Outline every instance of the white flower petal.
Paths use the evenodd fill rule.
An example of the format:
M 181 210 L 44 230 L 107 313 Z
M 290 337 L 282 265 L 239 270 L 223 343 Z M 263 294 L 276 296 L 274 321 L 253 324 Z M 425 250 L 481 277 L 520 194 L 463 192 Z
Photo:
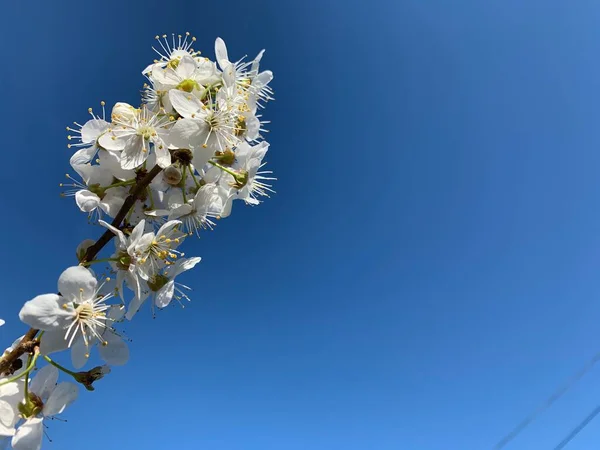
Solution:
M 0 423 L 0 450 L 4 450 L 8 448 L 9 439 L 8 438 L 12 436 L 14 436 L 16 430 L 12 427 L 8 427 Z
M 36 297 L 24 304 L 19 314 L 20 320 L 33 328 L 48 331 L 66 328 L 71 322 L 74 312 L 72 307 L 68 304 L 66 309 L 62 306 L 66 303 L 64 298 L 55 294 L 45 294 Z
M 85 123 L 81 129 L 81 139 L 83 143 L 90 143 L 96 141 L 100 135 L 106 131 L 109 127 L 109 124 L 105 121 L 101 119 L 91 119 Z
M 166 145 L 162 140 L 158 140 L 154 143 L 154 147 L 156 156 L 156 162 L 160 167 L 165 168 L 171 165 L 171 155 Z
M 225 43 L 222 38 L 218 37 L 215 42 L 215 52 L 216 60 L 222 70 L 228 65 L 232 63 L 229 62 L 227 49 Z
M 221 174 L 222 170 L 219 168 L 211 165 L 208 169 L 202 172 L 202 179 L 207 183 L 214 183 L 218 182 L 221 176 Z M 196 164 L 194 161 L 194 166 L 198 167 L 200 166 L 196 166 Z
M 115 217 L 116 215 L 123 205 L 124 202 L 127 195 L 126 189 L 122 187 L 115 187 L 107 190 L 105 195 L 100 202 L 100 206 L 103 211 L 107 213 L 111 217 Z
M 181 224 L 182 222 L 178 220 L 170 220 L 164 224 L 160 227 L 155 236 L 168 235 L 172 233 L 174 228 Z
M 246 119 L 246 138 L 249 140 L 253 140 L 258 139 L 259 134 L 260 130 L 260 121 L 256 116 L 252 115 Z
M 16 433 L 13 437 L 11 443 L 13 450 L 39 450 L 41 449 L 43 433 L 43 418 L 30 418 L 18 428 Z
M 92 165 L 90 170 L 88 170 L 87 175 L 83 180 L 89 185 L 93 185 L 108 186 L 112 184 L 114 178 L 112 173 L 109 167 L 105 167 L 100 165 Z
M 118 270 L 117 272 L 116 283 L 116 288 L 123 303 L 125 303 L 124 297 L 123 293 L 124 293 L 123 283 L 124 283 L 126 277 L 126 273 L 122 270 Z
M 19 383 L 15 382 L 11 382 L 6 384 L 0 385 L 0 398 L 4 398 L 5 399 L 9 397 L 14 396 L 19 394 L 21 388 L 20 385 L 20 380 Z M 1 378 L 2 382 L 6 380 Z
M 117 241 L 117 248 L 122 249 L 124 250 L 127 246 L 127 240 L 123 232 L 113 226 L 102 220 L 99 220 L 98 223 L 108 229 L 116 235 L 118 240 Z
M 80 149 L 76 151 L 70 159 L 70 165 L 76 170 L 77 170 L 76 166 L 88 163 L 94 156 L 99 149 L 94 145 L 89 147 Z
M 54 331 L 46 331 L 41 341 L 40 348 L 40 352 L 44 355 L 48 355 L 55 352 L 62 351 L 68 348 L 68 342 L 65 338 L 65 329 L 59 329 Z
M 264 54 L 265 50 L 264 49 L 260 51 L 255 58 L 252 63 L 251 70 L 250 72 L 254 74 L 258 74 L 259 64 Z
M 236 74 L 236 70 L 234 65 L 230 63 L 228 63 L 223 67 L 222 68 L 223 72 L 222 77 L 223 75 L 223 83 L 226 88 L 231 88 L 235 86 Z
M 225 199 L 222 212 L 221 213 L 221 217 L 224 218 L 228 217 L 231 213 L 233 200 L 234 198 L 233 196 L 229 196 L 225 198 Z
M 30 383 L 29 389 L 43 400 L 44 400 L 50 396 L 56 385 L 58 379 L 59 373 L 57 368 L 51 365 L 47 365 L 38 371 L 38 373 L 33 378 Z
M 116 136 L 111 132 L 107 132 L 99 136 L 98 143 L 103 149 L 111 151 L 122 151 L 125 147 L 126 143 L 126 139 L 120 138 Z
M 8 427 L 12 427 L 15 421 L 16 412 L 12 405 L 10 405 L 7 401 L 0 399 L 0 424 Z
M 183 272 L 191 269 L 201 261 L 201 257 L 192 257 L 188 258 L 184 258 L 177 261 L 172 267 L 172 271 L 169 271 L 169 277 L 174 278 Z
M 147 159 L 148 153 L 148 143 L 144 142 L 144 138 L 141 136 L 133 136 L 128 139 L 126 146 L 125 146 L 121 155 L 121 165 L 122 169 L 134 169 L 140 166 Z
M 124 317 L 125 313 L 125 309 L 124 305 L 111 305 L 109 309 L 107 311 L 107 317 L 110 323 L 119 321 Z
M 44 416 L 53 416 L 62 413 L 66 407 L 75 401 L 78 395 L 78 386 L 69 382 L 62 382 L 55 388 L 46 402 L 42 412 Z
M 89 348 L 85 344 L 84 339 L 79 336 L 72 345 L 71 348 L 71 358 L 72 364 L 75 369 L 79 369 L 83 367 L 86 363 L 89 357 Z
M 177 74 L 180 78 L 185 79 L 191 79 L 196 69 L 196 63 L 194 59 L 189 55 L 184 55 L 179 61 L 179 63 L 176 69 Z
M 127 344 L 119 336 L 109 331 L 105 336 L 105 343 L 102 343 L 98 348 L 100 356 L 108 365 L 124 365 L 129 360 L 129 350 Z
M 130 321 L 138 311 L 141 306 L 148 296 L 148 292 L 142 291 L 139 287 L 139 281 L 138 284 L 138 290 L 134 298 L 129 303 L 127 312 L 125 316 Z
M 168 306 L 171 301 L 174 294 L 174 282 L 172 279 L 156 292 L 155 303 L 157 307 L 162 308 Z
M 192 205 L 188 204 L 184 204 L 176 207 L 169 212 L 169 219 L 176 219 L 186 215 L 192 212 Z
M 81 190 L 75 193 L 75 200 L 77 205 L 81 211 L 89 213 L 97 208 L 100 201 L 100 198 L 95 194 L 87 190 Z
M 135 177 L 135 172 L 132 170 L 126 170 L 121 168 L 120 157 L 120 153 L 101 149 L 98 153 L 98 157 L 100 166 L 108 168 L 114 177 L 122 181 L 131 179 Z
M 97 285 L 97 280 L 90 271 L 90 270 L 82 266 L 73 266 L 66 269 L 60 276 L 58 282 L 58 290 L 63 297 L 68 300 L 74 302 L 81 303 L 81 300 L 87 299 L 91 299 L 94 295 Z
M 272 80 L 273 78 L 273 74 L 270 70 L 266 70 L 257 75 L 254 79 L 252 83 L 252 86 L 258 88 L 262 88 L 269 84 Z
M 193 162 L 192 160 L 194 166 L 199 168 L 204 166 L 214 155 L 214 148 L 209 147 L 205 148 L 201 145 L 193 146 L 192 153 L 193 151 Z M 219 171 L 221 169 L 215 168 Z
M 140 239 L 143 237 L 145 228 L 145 220 L 141 220 L 134 228 L 131 233 L 129 239 L 129 243 L 128 252 L 134 249 Z
M 191 94 L 175 89 L 169 90 L 169 99 L 174 109 L 184 118 L 191 118 L 195 115 L 202 114 L 202 109 L 203 105 L 198 98 Z

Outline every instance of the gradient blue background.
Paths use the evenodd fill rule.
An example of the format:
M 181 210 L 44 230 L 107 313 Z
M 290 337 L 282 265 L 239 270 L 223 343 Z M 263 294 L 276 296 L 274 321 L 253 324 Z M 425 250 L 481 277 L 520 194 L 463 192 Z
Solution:
M 595 1 L 522 0 L 300 1 L 269 0 L 216 2 L 117 1 L 87 2 L 70 0 L 57 2 L 5 2 L 0 15 L 1 57 L 2 246 L 0 316 L 8 321 L 0 334 L 4 346 L 25 329 L 15 318 L 22 303 L 37 294 L 54 291 L 58 274 L 74 262 L 73 249 L 82 239 L 99 235 L 69 199 L 60 199 L 58 184 L 69 167 L 64 126 L 87 118 L 86 109 L 102 101 L 137 103 L 143 68 L 151 59 L 154 34 L 189 31 L 198 36 L 198 48 L 212 57 L 215 36 L 224 37 L 233 59 L 267 48 L 262 67 L 274 70 L 276 99 L 265 112 L 271 122 L 269 165 L 279 178 L 276 195 L 256 209 L 236 204 L 232 216 L 186 248 L 187 254 L 203 256 L 201 266 L 181 279 L 194 288 L 193 303 L 184 310 L 172 308 L 152 320 L 148 309 L 125 328 L 131 339 L 131 363 L 115 370 L 67 411 L 68 423 L 50 422 L 51 449 L 364 450 L 488 449 L 599 349 L 600 137 L 598 125 L 600 90 L 600 5 Z M 509 449 L 552 449 L 600 400 L 600 374 L 596 369 L 519 437 Z M 568 449 L 595 449 L 600 438 L 600 419 L 587 427 Z

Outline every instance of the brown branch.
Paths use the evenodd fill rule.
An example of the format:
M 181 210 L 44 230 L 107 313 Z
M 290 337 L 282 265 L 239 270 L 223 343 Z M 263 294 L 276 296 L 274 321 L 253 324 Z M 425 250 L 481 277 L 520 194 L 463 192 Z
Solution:
M 115 227 L 119 228 L 122 222 L 139 197 L 143 194 L 146 188 L 150 183 L 163 169 L 157 165 L 152 170 L 143 176 L 133 188 L 111 224 Z M 30 352 L 39 342 L 34 339 L 39 330 L 30 328 L 25 335 L 12 351 L 0 358 L 0 376 L 11 368 L 13 362 L 24 354 Z M 86 253 L 79 263 L 90 262 L 115 235 L 109 230 L 106 230 L 98 240 L 93 245 L 88 248 Z
M 134 205 L 139 196 L 144 193 L 145 189 L 159 172 L 163 169 L 157 165 L 153 169 L 144 176 L 134 187 L 112 222 L 111 225 L 117 228 L 120 227 L 121 223 L 129 211 Z M 91 261 L 100 251 L 114 236 L 111 230 L 106 230 L 96 243 L 89 247 L 86 253 L 80 262 L 82 263 Z
M 28 331 L 18 344 L 7 354 L 0 359 L 0 375 L 10 372 L 11 367 L 14 361 L 24 354 L 28 352 L 32 351 L 33 347 L 37 344 L 37 340 L 34 339 L 36 334 L 38 330 L 32 328 L 28 330 Z

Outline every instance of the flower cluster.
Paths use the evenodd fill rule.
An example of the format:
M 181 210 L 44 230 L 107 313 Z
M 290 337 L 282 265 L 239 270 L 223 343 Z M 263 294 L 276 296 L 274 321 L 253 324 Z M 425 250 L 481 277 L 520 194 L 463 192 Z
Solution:
M 215 62 L 193 49 L 196 39 L 187 34 L 156 37 L 158 58 L 141 72 L 146 78 L 139 107 L 116 102 L 107 118 L 105 102 L 101 102 L 101 115 L 89 108 L 90 120 L 67 127 L 69 147 L 75 150 L 69 161 L 75 175 L 66 175 L 69 181 L 61 184 L 64 196 L 73 196 L 78 208 L 88 215 L 88 220 L 103 227 L 104 235 L 96 241 L 86 240 L 76 248 L 78 264 L 64 270 L 57 281 L 57 293 L 42 294 L 26 302 L 19 314 L 20 320 L 31 327 L 27 334 L 13 343 L 0 358 L 0 448 L 9 443 L 15 449 L 39 449 L 42 443 L 44 418 L 60 414 L 77 396 L 77 385 L 69 382 L 58 383 L 59 369 L 90 390 L 93 383 L 109 372 L 109 366 L 125 364 L 129 358 L 128 346 L 119 329 L 119 324 L 134 317 L 147 301 L 153 311 L 167 307 L 174 300 L 188 300 L 189 287 L 176 282 L 177 276 L 200 263 L 200 257 L 186 257 L 181 248 L 187 238 L 215 227 L 217 220 L 229 216 L 235 199 L 254 206 L 271 193 L 271 172 L 262 170 L 269 145 L 263 138 L 266 131 L 260 112 L 272 97 L 272 72 L 259 69 L 264 50 L 252 61 L 230 61 L 225 43 L 219 37 L 215 43 Z M 82 372 L 72 372 L 49 357 L 54 353 L 68 350 L 75 370 L 85 366 L 94 347 L 106 365 Z M 104 258 L 97 258 L 99 251 L 114 238 L 115 250 Z M 92 264 L 104 264 L 109 273 L 101 276 L 92 271 Z M 31 373 L 37 369 L 38 359 L 48 363 L 30 380 Z

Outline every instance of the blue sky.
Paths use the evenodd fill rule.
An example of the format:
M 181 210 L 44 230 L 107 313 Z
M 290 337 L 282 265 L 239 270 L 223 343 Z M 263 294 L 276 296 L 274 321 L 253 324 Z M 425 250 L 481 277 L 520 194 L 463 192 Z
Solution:
M 269 166 L 277 173 L 276 195 L 256 209 L 235 205 L 233 215 L 186 249 L 187 255 L 202 255 L 203 263 L 181 280 L 194 287 L 193 303 L 184 310 L 171 308 L 154 319 L 141 312 L 126 330 L 131 339 L 131 362 L 100 382 L 95 393 L 84 392 L 65 415 L 69 423 L 52 422 L 48 431 L 55 450 L 113 448 L 239 450 L 439 450 L 489 448 L 599 350 L 600 140 L 597 123 L 600 93 L 599 34 L 600 5 L 593 1 L 507 0 L 493 4 L 476 0 L 382 1 L 276 0 L 215 2 L 108 1 L 93 3 L 68 0 L 55 4 L 37 1 L 4 4 L 0 21 L 4 65 L 0 75 L 3 105 L 0 111 L 3 155 L 2 292 L 0 316 L 8 321 L 0 336 L 5 345 L 26 328 L 15 319 L 23 302 L 40 293 L 54 292 L 58 274 L 75 261 L 73 250 L 82 239 L 99 235 L 69 199 L 60 199 L 58 184 L 69 169 L 64 126 L 86 118 L 86 109 L 102 101 L 136 103 L 155 34 L 190 31 L 198 37 L 199 48 L 212 57 L 214 37 L 224 37 L 233 59 L 267 49 L 262 65 L 274 71 L 276 99 L 265 112 L 271 122 Z M 596 369 L 513 442 L 511 449 L 551 449 L 600 402 L 600 376 Z M 569 445 L 569 450 L 595 448 L 600 438 L 600 423 L 594 421 Z

